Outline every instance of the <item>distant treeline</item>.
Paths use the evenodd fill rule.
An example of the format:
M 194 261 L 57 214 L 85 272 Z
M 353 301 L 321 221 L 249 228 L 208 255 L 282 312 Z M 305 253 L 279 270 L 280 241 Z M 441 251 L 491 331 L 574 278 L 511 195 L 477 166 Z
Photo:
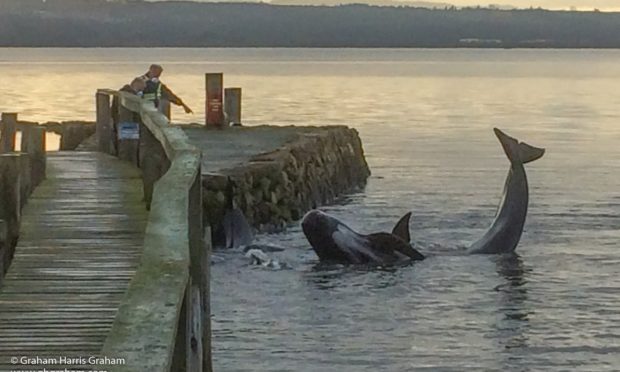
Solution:
M 539 9 L 515 10 L 441 8 L 429 9 L 406 7 L 378 7 L 363 5 L 349 5 L 333 7 L 317 6 L 279 6 L 257 3 L 146 2 L 136 0 L 0 0 L 0 46 L 65 47 L 151 46 L 174 47 L 534 47 L 579 48 L 620 48 L 620 13 L 584 12 L 556 12 Z

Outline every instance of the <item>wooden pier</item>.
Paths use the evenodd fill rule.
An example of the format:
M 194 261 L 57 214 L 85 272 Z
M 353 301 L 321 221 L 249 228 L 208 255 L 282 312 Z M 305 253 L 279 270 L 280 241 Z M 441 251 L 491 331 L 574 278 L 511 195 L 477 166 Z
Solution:
M 109 155 L 83 152 L 58 152 L 49 155 L 47 161 L 47 178 L 36 188 L 22 212 L 20 234 L 12 264 L 4 279 L 0 299 L 0 370 L 11 370 L 10 357 L 49 358 L 64 356 L 98 355 L 111 328 L 119 306 L 139 263 L 148 215 L 142 201 L 142 180 L 138 169 Z M 52 367 L 65 368 L 63 363 Z
M 202 218 L 201 152 L 191 145 L 182 130 L 170 126 L 168 119 L 150 104 L 128 94 L 101 89 L 97 94 L 97 152 L 49 152 L 42 162 L 27 133 L 21 147 L 28 153 L 15 153 L 16 114 L 2 115 L 0 133 L 0 182 L 0 371 L 52 370 L 159 371 L 211 371 L 209 276 L 210 232 L 204 229 Z M 113 116 L 132 123 L 139 131 L 139 138 L 117 136 L 120 123 L 113 122 Z M 112 99 L 117 100 L 119 113 L 112 113 Z M 35 136 L 44 135 L 44 129 L 34 125 Z

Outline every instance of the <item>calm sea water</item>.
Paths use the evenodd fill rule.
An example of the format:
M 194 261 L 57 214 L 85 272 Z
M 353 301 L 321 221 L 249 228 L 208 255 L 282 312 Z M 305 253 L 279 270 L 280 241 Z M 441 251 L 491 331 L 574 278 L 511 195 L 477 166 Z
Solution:
M 386 270 L 345 267 L 321 268 L 296 224 L 283 234 L 259 236 L 259 241 L 287 247 L 285 252 L 273 254 L 293 268 L 285 271 L 251 266 L 239 252 L 217 252 L 213 269 L 212 293 L 214 362 L 217 371 L 460 371 L 472 369 L 491 371 L 620 371 L 620 92 L 620 51 L 572 50 L 330 50 L 269 49 L 0 49 L 0 111 L 17 111 L 27 120 L 93 119 L 95 88 L 118 88 L 143 71 L 153 61 L 165 65 L 164 80 L 198 112 L 191 117 L 176 110 L 173 115 L 180 122 L 203 121 L 204 72 L 225 72 L 225 86 L 242 86 L 245 124 L 346 124 L 359 129 L 373 174 L 365 190 L 325 209 L 362 232 L 388 231 L 405 212 L 413 211 L 411 234 L 429 258 L 408 267 Z M 492 221 L 509 164 L 491 130 L 495 126 L 548 152 L 542 159 L 527 165 L 531 194 L 530 212 L 517 257 L 465 256 L 461 248 L 478 238 Z

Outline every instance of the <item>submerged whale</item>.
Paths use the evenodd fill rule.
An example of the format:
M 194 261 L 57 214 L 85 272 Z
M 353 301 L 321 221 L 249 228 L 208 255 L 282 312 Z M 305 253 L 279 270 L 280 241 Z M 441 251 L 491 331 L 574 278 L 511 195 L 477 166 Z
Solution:
M 226 209 L 222 223 L 226 241 L 226 248 L 238 248 L 242 246 L 247 246 L 253 243 L 254 237 L 253 231 L 243 213 L 234 203 L 234 191 L 236 184 L 229 176 L 226 191 Z
M 321 261 L 325 262 L 359 264 L 372 264 L 385 265 L 414 260 L 421 260 L 425 257 L 410 245 L 409 224 L 411 213 L 408 213 L 401 218 L 391 233 L 382 232 L 364 235 L 358 233 L 336 218 L 318 210 L 312 210 L 305 215 L 301 223 L 304 234 Z
M 506 181 L 501 201 L 494 222 L 482 238 L 475 242 L 467 251 L 473 254 L 492 254 L 513 252 L 517 246 L 522 233 L 527 214 L 529 193 L 524 164 L 534 161 L 542 157 L 546 151 L 542 148 L 534 147 L 509 136 L 495 127 L 494 132 L 499 140 L 510 163 L 510 167 Z

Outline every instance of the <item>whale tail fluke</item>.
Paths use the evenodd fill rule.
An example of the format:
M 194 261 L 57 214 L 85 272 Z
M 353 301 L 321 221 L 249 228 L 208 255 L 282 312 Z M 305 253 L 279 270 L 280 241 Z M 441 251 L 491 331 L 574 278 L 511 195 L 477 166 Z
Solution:
M 398 222 L 394 228 L 392 234 L 397 236 L 404 240 L 405 242 L 409 243 L 411 239 L 410 238 L 409 224 L 412 213 L 409 212 L 403 216 Z
M 542 157 L 546 149 L 532 146 L 524 142 L 520 142 L 516 139 L 508 135 L 497 128 L 493 129 L 500 142 L 510 162 L 519 161 L 524 164 L 534 161 Z
M 545 149 L 532 146 L 526 143 L 522 142 L 519 145 L 519 156 L 523 164 L 525 164 L 536 160 L 542 157 L 545 153 Z

